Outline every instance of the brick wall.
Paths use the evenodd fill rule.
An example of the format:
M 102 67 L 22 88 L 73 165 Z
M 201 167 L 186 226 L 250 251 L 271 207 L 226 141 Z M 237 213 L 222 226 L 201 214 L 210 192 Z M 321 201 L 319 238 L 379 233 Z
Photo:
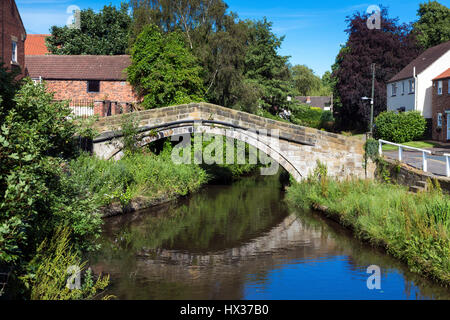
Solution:
M 0 58 L 8 69 L 15 68 L 20 68 L 24 72 L 25 61 L 24 46 L 26 33 L 22 26 L 19 12 L 16 9 L 14 0 L 2 0 L 0 10 L 0 37 L 1 43 Z M 13 39 L 17 42 L 18 48 L 17 47 L 18 60 L 18 64 L 16 65 L 11 64 L 12 54 L 12 43 Z
M 447 116 L 445 111 L 450 111 L 450 95 L 448 89 L 448 85 L 449 79 L 442 79 L 443 84 L 442 95 L 438 95 L 438 81 L 433 81 L 432 94 L 432 101 L 433 119 L 432 134 L 433 140 L 445 142 L 450 139 L 450 135 L 448 138 L 447 136 Z M 438 113 L 442 113 L 442 128 L 440 129 L 437 127 Z
M 45 80 L 49 92 L 55 93 L 55 100 L 87 99 L 100 100 L 106 100 L 130 103 L 139 101 L 133 91 L 132 87 L 127 81 L 100 81 L 100 92 L 96 93 L 87 92 L 87 81 L 77 81 L 55 80 Z

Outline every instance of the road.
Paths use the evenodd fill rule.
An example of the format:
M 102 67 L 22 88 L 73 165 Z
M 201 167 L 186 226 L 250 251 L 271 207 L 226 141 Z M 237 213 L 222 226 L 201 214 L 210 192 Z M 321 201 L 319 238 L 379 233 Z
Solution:
M 446 176 L 446 160 L 444 156 L 431 155 L 427 155 L 428 163 L 428 172 L 432 173 L 438 176 Z M 422 170 L 423 165 L 422 154 L 421 152 L 403 150 L 402 161 L 403 162 L 411 166 Z M 394 160 L 398 160 L 398 151 L 384 151 L 383 154 L 387 157 Z

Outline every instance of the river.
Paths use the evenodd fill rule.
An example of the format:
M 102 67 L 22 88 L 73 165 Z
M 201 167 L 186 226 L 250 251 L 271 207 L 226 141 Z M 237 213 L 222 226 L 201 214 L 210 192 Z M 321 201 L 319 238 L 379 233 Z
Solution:
M 410 273 L 404 264 L 382 252 L 358 241 L 346 230 L 315 212 L 298 210 L 289 206 L 284 199 L 285 194 L 277 176 L 269 177 L 256 176 L 243 179 L 231 185 L 210 185 L 188 198 L 147 210 L 106 220 L 102 240 L 102 250 L 94 256 L 89 257 L 90 266 L 95 273 L 111 274 L 111 283 L 107 293 L 122 299 L 185 299 L 189 300 L 202 299 L 263 299 L 397 299 L 450 299 L 450 291 L 415 274 Z M 381 289 L 369 290 L 367 284 L 368 277 L 367 268 L 372 265 L 378 266 L 381 270 Z

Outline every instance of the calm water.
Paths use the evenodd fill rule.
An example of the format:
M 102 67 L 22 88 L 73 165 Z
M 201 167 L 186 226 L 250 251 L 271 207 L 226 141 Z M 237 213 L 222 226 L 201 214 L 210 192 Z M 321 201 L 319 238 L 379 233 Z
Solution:
M 209 186 L 190 198 L 154 209 L 107 220 L 103 238 L 103 249 L 98 255 L 90 258 L 91 266 L 96 273 L 102 272 L 111 274 L 111 284 L 108 294 L 113 294 L 120 299 L 450 299 L 450 292 L 414 274 L 409 273 L 403 264 L 381 252 L 360 243 L 338 225 L 322 218 L 317 213 L 300 211 L 290 208 L 284 200 L 284 195 L 278 177 L 253 177 L 244 179 L 230 186 Z M 381 290 L 369 290 L 366 285 L 369 275 L 366 271 L 369 265 L 377 265 L 382 269 Z

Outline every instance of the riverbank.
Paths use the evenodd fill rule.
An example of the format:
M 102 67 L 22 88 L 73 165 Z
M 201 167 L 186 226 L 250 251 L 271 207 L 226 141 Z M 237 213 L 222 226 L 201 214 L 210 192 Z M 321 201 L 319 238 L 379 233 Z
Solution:
M 85 154 L 70 163 L 72 176 L 93 200 L 103 214 L 109 216 L 126 212 L 134 208 L 139 209 L 169 201 L 196 191 L 210 180 L 210 176 L 203 169 L 196 165 L 175 165 L 171 160 L 171 152 L 163 150 L 159 155 L 139 153 L 127 156 L 118 161 L 107 161 Z
M 295 183 L 288 188 L 287 197 L 288 201 L 294 205 L 303 208 L 312 208 L 320 210 L 327 216 L 353 231 L 356 237 L 373 245 L 383 247 L 390 254 L 406 263 L 411 271 L 422 274 L 446 286 L 450 286 L 450 197 L 442 194 L 439 188 L 433 188 L 429 192 L 420 194 L 411 194 L 406 187 L 396 185 L 379 183 L 375 181 L 357 180 L 338 182 L 330 179 L 323 175 L 317 174 L 302 183 Z
M 174 164 L 171 158 L 171 148 L 166 147 L 158 154 L 148 151 L 131 154 L 118 161 L 106 161 L 85 153 L 70 163 L 70 171 L 73 177 L 86 192 L 88 197 L 93 199 L 103 218 L 129 213 L 149 208 L 169 202 L 196 192 L 206 184 L 223 183 L 228 184 L 240 177 L 251 174 L 258 167 L 254 165 L 228 165 L 202 166 L 194 164 Z

